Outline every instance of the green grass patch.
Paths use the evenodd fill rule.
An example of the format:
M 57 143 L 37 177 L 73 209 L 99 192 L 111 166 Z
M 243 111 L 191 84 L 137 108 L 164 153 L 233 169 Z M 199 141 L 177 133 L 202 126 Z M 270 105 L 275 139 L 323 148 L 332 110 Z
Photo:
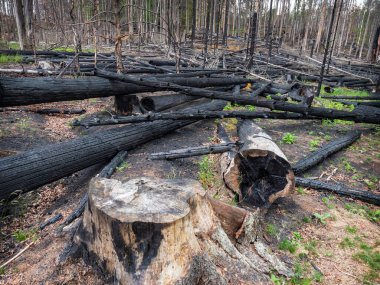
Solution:
M 53 51 L 60 52 L 75 52 L 75 49 L 71 47 L 57 47 L 59 48 L 54 48 Z
M 356 234 L 357 230 L 357 227 L 355 226 L 351 226 L 347 225 L 345 228 L 345 231 L 348 233 L 352 234 Z
M 17 243 L 18 242 L 22 242 L 30 238 L 34 240 L 36 240 L 37 236 L 37 229 L 35 228 L 28 230 L 20 230 L 22 229 L 16 230 L 13 234 L 13 236 Z
M 331 214 L 329 213 L 325 213 L 321 214 L 317 213 L 314 213 L 313 215 L 321 224 L 325 225 L 327 224 L 326 220 L 330 218 L 331 218 Z
M 294 144 L 294 143 L 296 140 L 296 136 L 292 133 L 287 132 L 287 133 L 284 134 L 281 140 L 282 140 L 283 143 L 288 144 Z
M 361 205 L 354 203 L 346 203 L 345 205 L 345 209 L 354 214 L 357 214 L 365 217 L 369 220 L 373 222 L 380 222 L 380 209 L 372 209 L 365 205 Z
M 10 55 L 0 54 L 0 63 L 18 63 L 22 61 L 22 56 L 18 55 Z
M 125 170 L 126 169 L 130 168 L 132 166 L 127 162 L 123 162 L 122 164 L 117 167 L 116 168 L 117 171 L 120 172 Z
M 206 189 L 211 188 L 213 184 L 215 179 L 215 175 L 213 169 L 213 162 L 210 157 L 206 156 L 204 156 L 200 161 L 198 165 L 199 167 L 198 176 L 199 180 L 204 188 Z
M 354 259 L 358 260 L 364 263 L 370 268 L 370 272 L 366 273 L 363 277 L 363 280 L 364 284 L 373 284 L 372 282 L 379 279 L 380 275 L 380 252 L 374 250 L 374 247 L 369 246 L 363 243 L 360 244 L 361 251 L 357 253 L 354 255 Z
M 270 223 L 270 224 L 267 225 L 266 230 L 266 231 L 268 234 L 269 235 L 273 237 L 274 237 L 278 234 L 278 230 L 275 224 Z
M 318 139 L 314 139 L 310 141 L 309 142 L 309 146 L 311 151 L 314 151 L 318 149 L 321 144 L 321 141 Z
M 332 93 L 328 93 L 324 91 L 324 89 L 325 85 L 322 85 L 320 94 L 323 95 L 333 95 L 331 96 L 337 95 L 356 96 L 368 96 L 369 94 L 367 91 L 357 90 L 344 87 L 334 87 L 334 92 Z

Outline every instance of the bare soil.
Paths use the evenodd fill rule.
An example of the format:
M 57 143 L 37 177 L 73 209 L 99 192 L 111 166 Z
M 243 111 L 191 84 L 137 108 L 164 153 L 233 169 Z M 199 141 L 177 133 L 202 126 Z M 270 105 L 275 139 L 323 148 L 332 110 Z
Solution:
M 263 226 L 264 237 L 274 251 L 292 266 L 301 263 L 308 269 L 303 272 L 320 270 L 324 278 L 317 284 L 363 284 L 363 278 L 370 270 L 369 266 L 354 256 L 360 251 L 359 241 L 373 247 L 379 252 L 380 238 L 380 224 L 370 220 L 363 211 L 354 211 L 347 207 L 347 203 L 352 203 L 358 207 L 365 204 L 360 202 L 327 193 L 323 193 L 310 189 L 299 189 L 295 193 L 276 202 L 269 211 Z M 0 284 L 104 284 L 100 276 L 80 259 L 70 261 L 63 265 L 58 265 L 57 259 L 70 237 L 70 232 L 56 233 L 60 224 L 77 205 L 87 189 L 88 181 L 99 172 L 103 165 L 96 165 L 58 181 L 44 186 L 21 197 L 5 207 L 0 220 L 0 265 L 31 244 L 25 252 L 6 267 L 0 278 Z M 352 129 L 363 129 L 363 136 L 350 147 L 334 155 L 305 175 L 338 182 L 370 191 L 380 192 L 380 131 L 373 126 L 361 124 L 349 125 L 325 125 L 318 121 L 305 121 L 257 120 L 258 124 L 264 128 L 278 144 L 292 164 L 311 151 L 309 142 L 316 139 L 322 144 L 339 136 Z M 111 177 L 124 181 L 134 177 L 143 176 L 165 178 L 199 178 L 199 162 L 201 157 L 181 159 L 170 161 L 149 161 L 146 154 L 173 149 L 206 144 L 217 141 L 215 120 L 204 120 L 173 132 L 163 137 L 140 146 L 130 152 L 125 164 Z M 68 123 L 81 115 L 59 115 L 51 116 L 25 112 L 1 112 L 1 120 L 14 119 L 15 123 L 1 123 L 0 142 L 0 156 L 7 156 L 30 149 L 69 139 L 100 130 L 96 128 L 71 128 Z M 87 110 L 86 117 L 112 109 L 112 98 L 37 105 L 32 107 L 39 108 L 52 107 L 66 109 L 82 108 Z M 233 198 L 223 186 L 217 172 L 218 156 L 213 154 L 211 167 L 215 174 L 213 180 L 209 181 L 208 190 L 211 195 L 226 202 L 233 204 Z M 298 250 L 293 254 L 279 249 L 279 245 L 284 239 L 293 237 L 295 232 L 301 234 Z M 61 221 L 40 231 L 37 226 L 58 213 L 64 215 Z M 296 141 L 292 144 L 284 144 L 281 139 L 286 132 L 296 135 Z M 304 246 L 312 241 L 316 242 L 315 247 L 306 251 L 306 260 L 299 257 L 299 253 L 305 252 Z M 342 241 L 346 238 L 357 241 L 353 247 L 342 247 Z M 329 217 L 323 223 L 314 217 L 315 213 L 321 214 L 328 213 Z M 16 241 L 17 234 L 20 230 L 27 234 L 27 239 L 21 242 Z M 227 124 L 233 137 L 234 122 L 229 120 Z M 357 228 L 356 233 L 347 233 L 347 226 Z M 369 209 L 376 210 L 380 208 L 366 204 Z M 372 284 L 379 284 L 379 279 L 371 279 Z

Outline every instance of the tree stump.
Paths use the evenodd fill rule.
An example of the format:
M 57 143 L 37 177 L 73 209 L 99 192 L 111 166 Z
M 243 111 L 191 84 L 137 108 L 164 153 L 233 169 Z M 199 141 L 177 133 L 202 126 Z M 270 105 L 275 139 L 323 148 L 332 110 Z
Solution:
M 210 199 L 198 182 L 193 180 L 165 180 L 145 178 L 134 179 L 124 183 L 112 179 L 94 178 L 90 184 L 88 204 L 81 224 L 75 236 L 74 241 L 85 260 L 101 271 L 108 280 L 120 284 L 225 284 L 229 283 L 240 284 L 271 284 L 268 274 L 273 270 L 286 275 L 292 274 L 276 256 L 266 253 L 261 256 L 251 244 L 255 241 L 260 217 L 260 209 L 253 213 Z

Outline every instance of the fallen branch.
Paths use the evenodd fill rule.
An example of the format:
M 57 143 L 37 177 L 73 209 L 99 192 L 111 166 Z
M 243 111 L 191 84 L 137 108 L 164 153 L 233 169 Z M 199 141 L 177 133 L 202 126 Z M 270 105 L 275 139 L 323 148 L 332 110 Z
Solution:
M 0 264 L 0 268 L 3 268 L 10 263 L 23 254 L 29 247 L 35 243 L 33 240 L 31 243 L 30 243 L 25 247 L 18 253 L 6 262 L 1 265 Z
M 201 112 L 189 113 L 178 112 L 158 113 L 149 113 L 141 115 L 125 116 L 121 116 L 115 117 L 111 120 L 101 121 L 95 121 L 81 122 L 77 120 L 73 121 L 72 126 L 83 126 L 87 127 L 92 126 L 108 125 L 121 124 L 145 122 L 151 121 L 162 120 L 192 120 L 196 119 L 231 118 L 254 119 L 258 118 L 269 119 L 281 119 L 300 120 L 298 119 L 313 120 L 320 118 L 295 113 L 279 112 L 263 112 L 241 111 L 199 111 Z
M 327 191 L 336 193 L 340 195 L 352 197 L 378 206 L 380 205 L 380 195 L 368 191 L 364 191 L 359 189 L 351 188 L 343 184 L 339 183 L 335 183 L 335 184 L 323 182 L 316 180 L 306 178 L 296 177 L 295 182 L 297 186 L 306 187 L 314 189 L 320 191 Z
M 62 219 L 62 214 L 58 213 L 60 214 L 58 214 L 47 220 L 39 226 L 40 230 L 42 230 L 49 225 L 53 224 L 57 222 Z
M 346 135 L 339 138 L 321 147 L 315 151 L 303 158 L 298 161 L 292 168 L 295 174 L 299 174 L 304 172 L 309 169 L 318 164 L 324 160 L 331 155 L 348 146 L 360 138 L 361 134 L 359 131 L 352 131 Z
M 224 143 L 220 144 L 216 144 L 208 146 L 193 147 L 175 150 L 167 152 L 154 153 L 150 154 L 149 158 L 153 160 L 168 159 L 173 159 L 189 157 L 195 156 L 199 156 L 207 154 L 223 153 L 231 150 L 237 146 L 237 143 Z

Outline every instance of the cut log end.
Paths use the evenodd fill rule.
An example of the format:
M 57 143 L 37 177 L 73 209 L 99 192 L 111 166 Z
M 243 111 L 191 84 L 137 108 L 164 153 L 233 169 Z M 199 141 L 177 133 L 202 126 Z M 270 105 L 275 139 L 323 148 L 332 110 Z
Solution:
M 239 153 L 235 155 L 228 165 L 223 171 L 223 177 L 227 187 L 239 195 L 240 202 L 245 202 L 258 207 L 269 207 L 276 199 L 289 195 L 294 188 L 295 182 L 294 174 L 291 167 L 283 153 L 267 134 L 259 127 L 252 122 L 248 120 L 239 125 L 238 132 L 240 139 L 244 144 Z M 285 178 L 280 180 L 278 177 Z

